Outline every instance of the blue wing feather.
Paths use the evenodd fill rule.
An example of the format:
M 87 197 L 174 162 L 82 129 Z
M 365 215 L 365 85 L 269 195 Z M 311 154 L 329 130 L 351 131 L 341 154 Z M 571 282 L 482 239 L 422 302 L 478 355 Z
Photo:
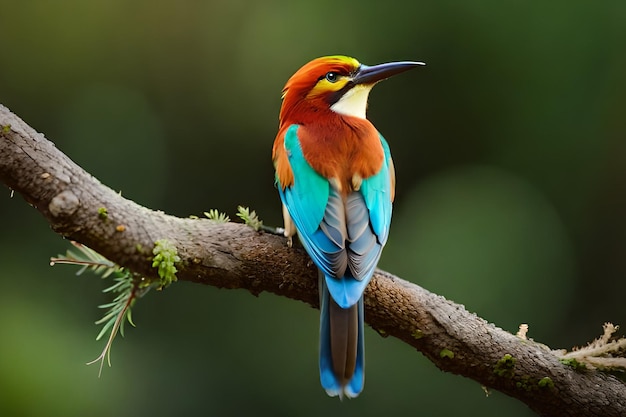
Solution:
M 381 134 L 379 135 L 384 152 L 384 160 L 382 169 L 373 176 L 363 180 L 361 191 L 364 197 L 366 205 L 369 211 L 371 226 L 379 241 L 384 246 L 388 237 L 392 211 L 390 169 L 391 161 L 391 156 L 388 144 Z

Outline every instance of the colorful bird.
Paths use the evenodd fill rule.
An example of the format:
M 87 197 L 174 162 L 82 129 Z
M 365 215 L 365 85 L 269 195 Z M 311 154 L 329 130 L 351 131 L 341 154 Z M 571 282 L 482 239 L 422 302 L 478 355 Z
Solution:
M 344 56 L 328 56 L 315 59 L 302 67 L 289 79 L 283 90 L 279 130 L 273 146 L 273 156 L 277 187 L 282 201 L 285 232 L 289 246 L 296 231 L 303 245 L 320 272 L 320 353 L 319 363 L 321 384 L 330 396 L 355 397 L 362 391 L 364 383 L 364 319 L 363 292 L 373 274 L 388 236 L 394 196 L 395 174 L 388 144 L 366 117 L 368 94 L 376 83 L 391 76 L 425 64 L 418 62 L 394 62 L 371 66 L 360 64 L 356 59 Z

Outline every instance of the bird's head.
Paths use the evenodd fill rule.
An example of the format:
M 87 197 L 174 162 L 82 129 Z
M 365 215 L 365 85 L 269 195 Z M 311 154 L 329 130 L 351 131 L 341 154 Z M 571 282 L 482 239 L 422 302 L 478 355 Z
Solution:
M 347 56 L 328 56 L 315 59 L 301 67 L 288 81 L 283 90 L 283 101 L 279 118 L 283 122 L 290 118 L 304 118 L 331 111 L 341 115 L 365 118 L 369 92 L 376 83 L 392 76 L 424 64 L 425 63 L 407 61 L 386 63 L 373 66 L 364 65 L 355 59 Z M 290 120 L 296 123 L 305 121 L 295 120 Z

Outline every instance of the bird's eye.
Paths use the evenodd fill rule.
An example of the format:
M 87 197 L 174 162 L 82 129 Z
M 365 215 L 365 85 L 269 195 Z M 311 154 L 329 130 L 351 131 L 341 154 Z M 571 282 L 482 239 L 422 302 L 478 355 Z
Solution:
M 335 72 L 328 72 L 325 76 L 326 80 L 332 83 L 335 83 L 338 79 L 338 74 Z

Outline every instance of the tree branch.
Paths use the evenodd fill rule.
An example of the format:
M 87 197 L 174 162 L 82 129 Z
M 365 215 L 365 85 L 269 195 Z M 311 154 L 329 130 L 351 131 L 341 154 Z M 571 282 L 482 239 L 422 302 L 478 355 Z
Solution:
M 150 210 L 124 198 L 91 176 L 5 107 L 0 105 L 0 181 L 19 193 L 47 219 L 54 231 L 88 246 L 115 262 L 143 276 L 156 277 L 156 269 L 151 266 L 152 249 L 156 240 L 166 238 L 177 247 L 180 259 L 177 278 L 224 288 L 244 288 L 255 294 L 265 291 L 305 302 L 314 307 L 318 306 L 317 273 L 303 249 L 289 249 L 281 237 L 257 232 L 244 225 L 232 223 L 221 224 L 205 219 L 183 219 Z M 545 346 L 510 334 L 467 311 L 463 307 L 386 272 L 377 271 L 365 293 L 366 321 L 382 335 L 393 335 L 419 350 L 442 370 L 465 376 L 520 400 L 542 416 L 626 416 L 626 385 L 613 376 L 594 370 L 577 370 L 560 362 L 556 353 Z

